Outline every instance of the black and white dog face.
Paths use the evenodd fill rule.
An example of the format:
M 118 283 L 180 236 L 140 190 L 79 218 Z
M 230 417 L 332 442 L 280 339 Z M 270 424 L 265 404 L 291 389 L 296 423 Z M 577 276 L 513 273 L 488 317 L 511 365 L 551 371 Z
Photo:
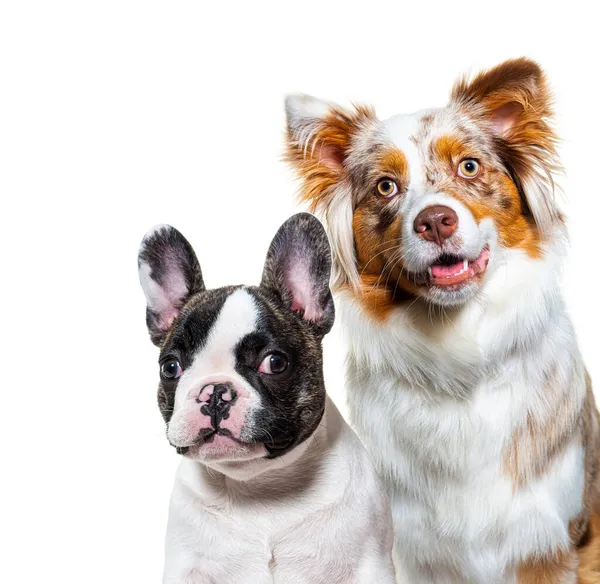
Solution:
M 140 281 L 147 300 L 147 325 L 153 342 L 160 347 L 158 403 L 166 423 L 169 442 L 185 455 L 225 471 L 258 459 L 271 459 L 285 455 L 312 435 L 322 419 L 326 398 L 322 369 L 322 339 L 334 322 L 334 307 L 329 285 L 331 261 L 328 241 L 320 222 L 311 215 L 302 212 L 286 221 L 274 238 L 268 252 L 260 286 L 236 286 L 205 290 L 200 266 L 191 246 L 177 230 L 165 225 L 154 228 L 143 239 L 138 260 Z

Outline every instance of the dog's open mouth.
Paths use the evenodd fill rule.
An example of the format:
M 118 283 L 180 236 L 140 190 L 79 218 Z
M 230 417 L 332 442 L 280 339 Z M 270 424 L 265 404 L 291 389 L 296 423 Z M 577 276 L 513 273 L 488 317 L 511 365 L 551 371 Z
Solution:
M 447 254 L 441 255 L 428 269 L 425 284 L 430 286 L 447 287 L 456 287 L 465 284 L 469 281 L 485 272 L 488 264 L 490 255 L 489 248 L 485 247 L 477 258 L 473 260 L 455 255 Z

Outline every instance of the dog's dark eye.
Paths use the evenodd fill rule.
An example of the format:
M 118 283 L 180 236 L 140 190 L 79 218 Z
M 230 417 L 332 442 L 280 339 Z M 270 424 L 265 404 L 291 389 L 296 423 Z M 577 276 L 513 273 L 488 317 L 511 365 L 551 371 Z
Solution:
M 259 372 L 271 375 L 272 374 L 278 374 L 282 373 L 287 369 L 288 365 L 288 359 L 283 355 L 279 353 L 271 353 L 264 358 L 259 367 Z
M 477 177 L 480 171 L 480 165 L 476 160 L 472 159 L 465 159 L 459 164 L 458 171 L 458 175 L 464 178 L 471 179 Z
M 168 380 L 173 380 L 178 378 L 182 373 L 182 369 L 178 361 L 174 359 L 170 359 L 162 364 L 160 369 L 162 377 Z
M 384 197 L 390 197 L 398 193 L 398 187 L 396 183 L 390 179 L 386 178 L 381 180 L 377 183 L 377 190 L 378 194 Z

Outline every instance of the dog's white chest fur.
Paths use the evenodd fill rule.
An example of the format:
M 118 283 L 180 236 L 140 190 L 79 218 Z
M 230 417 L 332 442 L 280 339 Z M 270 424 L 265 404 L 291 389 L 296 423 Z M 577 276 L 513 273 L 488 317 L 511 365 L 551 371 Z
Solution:
M 377 465 L 389 488 L 396 535 L 396 548 L 409 567 L 412 562 L 437 566 L 436 576 L 427 581 L 416 567 L 409 582 L 467 582 L 488 583 L 513 581 L 505 569 L 532 552 L 561 544 L 569 545 L 568 521 L 580 511 L 583 485 L 583 451 L 579 445 L 571 445 L 555 464 L 553 470 L 530 487 L 515 492 L 514 485 L 502 467 L 502 451 L 510 436 L 510 426 L 502 427 L 511 413 L 506 403 L 494 395 L 494 387 L 482 387 L 474 403 L 446 404 L 427 404 L 414 395 L 414 390 L 383 376 L 378 376 L 376 389 L 374 379 L 357 375 L 351 389 L 349 402 L 354 426 L 369 446 Z
M 392 529 L 387 498 L 373 471 L 367 453 L 330 403 L 324 422 L 300 459 L 279 470 L 275 468 L 244 483 L 236 483 L 189 459 L 182 459 L 172 496 L 167 539 L 164 584 L 187 582 L 191 584 L 222 583 L 235 584 L 347 582 L 366 583 L 378 582 L 393 583 L 394 575 L 391 561 Z
M 533 298 L 538 304 L 512 302 L 503 312 L 494 310 L 494 301 L 463 315 L 448 328 L 424 333 L 406 313 L 399 312 L 383 325 L 372 321 L 352 297 L 342 295 L 338 304 L 349 345 L 349 359 L 347 396 L 351 423 L 366 444 L 391 494 L 397 551 L 409 582 L 445 584 L 468 583 L 490 584 L 515 582 L 515 566 L 530 555 L 569 545 L 568 523 L 582 508 L 584 452 L 580 442 L 574 440 L 552 462 L 552 466 L 527 485 L 517 489 L 506 467 L 506 454 L 517 429 L 527 422 L 528 412 L 535 412 L 541 421 L 551 400 L 546 400 L 547 371 L 558 371 L 571 381 L 564 386 L 565 397 L 581 403 L 585 393 L 583 371 L 571 325 L 558 298 Z

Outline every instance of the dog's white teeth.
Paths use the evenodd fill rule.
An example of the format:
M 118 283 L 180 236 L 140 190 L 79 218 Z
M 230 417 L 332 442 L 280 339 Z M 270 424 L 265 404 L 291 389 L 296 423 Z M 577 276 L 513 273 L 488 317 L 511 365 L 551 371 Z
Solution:
M 468 259 L 465 258 L 463 263 L 463 267 L 462 272 L 467 271 L 469 268 L 469 263 Z
M 433 277 L 432 269 L 430 265 L 427 269 L 428 271 L 429 276 L 432 277 Z

